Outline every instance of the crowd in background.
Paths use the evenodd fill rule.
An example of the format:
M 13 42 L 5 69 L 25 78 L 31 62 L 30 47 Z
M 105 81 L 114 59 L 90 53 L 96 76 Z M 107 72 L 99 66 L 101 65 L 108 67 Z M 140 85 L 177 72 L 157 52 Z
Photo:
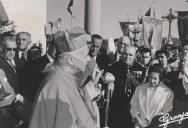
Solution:
M 114 50 L 110 50 L 108 42 L 105 42 L 103 38 L 99 34 L 88 35 L 86 36 L 91 36 L 91 40 L 83 39 L 90 37 L 79 38 L 79 41 L 74 39 L 76 34 L 76 38 L 83 34 L 83 30 L 80 34 L 76 28 L 76 32 L 68 38 L 64 31 L 57 32 L 50 41 L 47 42 L 46 54 L 42 55 L 42 49 L 40 45 L 32 45 L 32 36 L 27 32 L 21 32 L 14 34 L 7 32 L 3 33 L 0 38 L 0 123 L 0 128 L 26 128 L 30 126 L 31 128 L 38 127 L 42 128 L 40 123 L 38 123 L 32 118 L 36 117 L 37 101 L 41 99 L 42 96 L 41 91 L 47 89 L 43 86 L 49 86 L 46 81 L 52 78 L 49 74 L 54 74 L 53 66 L 65 63 L 63 60 L 69 61 L 66 57 L 61 55 L 72 51 L 77 50 L 82 48 L 82 42 L 87 41 L 87 46 L 89 59 L 85 58 L 87 66 L 83 68 L 82 74 L 79 78 L 80 82 L 78 82 L 81 90 L 86 88 L 88 95 L 93 98 L 87 100 L 85 91 L 79 91 L 80 95 L 85 95 L 84 102 L 85 106 L 92 106 L 93 110 L 87 109 L 97 123 L 95 128 L 104 127 L 105 123 L 106 110 L 106 94 L 108 87 L 107 83 L 101 77 L 109 73 L 114 76 L 114 87 L 109 106 L 109 113 L 107 125 L 111 128 L 157 128 L 160 124 L 159 120 L 160 116 L 168 113 L 173 116 L 184 112 L 188 112 L 188 83 L 186 73 L 188 49 L 188 44 L 181 47 L 175 47 L 166 45 L 154 52 L 149 48 L 143 46 L 139 47 L 134 46 L 129 37 L 125 36 L 118 39 L 114 40 Z M 91 80 L 95 86 L 94 88 L 89 88 L 91 85 L 87 87 L 86 83 Z M 78 51 L 76 63 L 78 64 L 82 62 L 79 58 L 82 54 Z M 53 118 L 62 118 L 65 120 L 70 117 L 61 115 Z M 177 128 L 178 123 L 172 123 L 170 127 Z M 52 128 L 59 128 L 61 125 L 57 125 L 53 124 Z M 188 121 L 183 121 L 181 125 L 186 126 Z M 69 122 L 64 123 L 62 122 L 62 126 L 72 126 L 72 125 L 65 124 Z M 65 42 L 69 42 L 73 43 L 68 47 Z M 93 79 L 93 75 L 97 75 L 100 74 L 97 78 Z M 42 120 L 43 116 L 38 117 L 38 121 Z M 71 108 L 80 107 L 73 104 Z M 57 81 L 53 81 L 50 85 L 56 84 Z M 55 76 L 60 79 L 61 79 L 61 76 Z M 55 73 L 57 69 L 59 68 L 55 67 Z M 66 74 L 62 74 L 62 79 L 64 76 Z M 92 93 L 96 91 L 96 95 Z M 81 111 L 78 115 L 82 115 Z M 87 126 L 83 124 L 79 126 Z M 41 111 L 37 111 L 39 114 Z M 45 95 L 50 95 L 50 93 Z

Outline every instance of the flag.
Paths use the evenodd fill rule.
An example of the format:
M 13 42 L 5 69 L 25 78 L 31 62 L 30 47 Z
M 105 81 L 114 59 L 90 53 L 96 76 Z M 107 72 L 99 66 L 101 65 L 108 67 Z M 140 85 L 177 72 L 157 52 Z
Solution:
M 163 22 L 161 19 L 152 18 L 148 17 L 143 17 L 143 22 L 142 37 L 142 45 L 145 47 L 152 49 L 154 53 L 157 50 L 161 49 L 162 36 L 162 32 Z
M 145 14 L 145 16 L 150 16 L 151 14 L 151 6 Z
M 151 9 L 152 11 L 151 6 L 145 14 L 145 16 L 151 16 Z M 143 24 L 142 23 L 143 18 L 141 18 L 139 22 L 139 24 Z
M 0 25 L 4 24 L 3 23 L 8 21 L 8 19 L 9 21 L 8 16 L 3 5 L 1 1 L 0 2 Z
M 73 6 L 73 2 L 75 1 L 71 0 L 70 1 L 67 8 L 68 11 L 73 18 L 75 18 L 72 14 L 71 6 L 72 7 Z
M 178 11 L 178 31 L 179 35 L 182 45 L 187 45 L 188 43 L 188 11 Z
M 124 36 L 129 36 L 130 29 L 132 29 L 133 25 L 137 23 L 135 22 L 119 22 L 120 24 L 120 26 Z

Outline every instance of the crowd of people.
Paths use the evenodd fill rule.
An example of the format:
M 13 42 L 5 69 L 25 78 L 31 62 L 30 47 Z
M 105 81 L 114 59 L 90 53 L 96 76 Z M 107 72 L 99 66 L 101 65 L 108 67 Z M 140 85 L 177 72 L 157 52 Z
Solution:
M 152 53 L 151 49 L 146 47 L 135 47 L 128 36 L 124 36 L 115 41 L 114 53 L 109 50 L 108 45 L 104 40 L 101 35 L 95 34 L 89 34 L 79 27 L 75 27 L 69 30 L 56 32 L 53 36 L 53 39 L 47 42 L 46 54 L 42 55 L 42 50 L 40 45 L 32 45 L 32 36 L 27 32 L 20 32 L 16 34 L 8 32 L 3 33 L 0 38 L 0 127 L 3 128 L 98 128 L 102 127 L 117 128 L 157 128 L 163 123 L 159 119 L 166 114 L 172 116 L 188 112 L 188 86 L 187 67 L 188 44 L 183 45 L 182 48 L 177 47 L 175 48 L 170 47 L 170 51 L 166 46 Z M 181 124 L 177 121 L 168 125 L 168 128 L 175 128 L 180 127 L 185 128 L 188 124 L 188 120 L 182 120 Z M 110 101 L 108 95 L 109 83 L 113 83 L 114 86 L 111 89 Z M 177 51 L 171 55 L 171 49 Z

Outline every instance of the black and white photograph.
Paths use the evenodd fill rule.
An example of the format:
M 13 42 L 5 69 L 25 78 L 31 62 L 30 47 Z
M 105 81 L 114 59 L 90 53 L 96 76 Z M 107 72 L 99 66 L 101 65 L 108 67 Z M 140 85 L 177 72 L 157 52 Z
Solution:
M 0 128 L 188 128 L 188 0 L 0 0 Z

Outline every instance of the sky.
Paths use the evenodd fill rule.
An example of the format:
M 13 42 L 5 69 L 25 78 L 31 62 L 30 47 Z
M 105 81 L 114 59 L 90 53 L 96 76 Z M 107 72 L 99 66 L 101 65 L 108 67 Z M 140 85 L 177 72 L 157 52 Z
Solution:
M 117 38 L 123 35 L 122 34 L 119 24 L 119 21 L 127 21 L 129 16 L 129 21 L 137 21 L 137 17 L 139 16 L 139 10 L 141 15 L 144 15 L 152 3 L 156 11 L 156 18 L 161 18 L 161 16 L 166 16 L 169 12 L 169 8 L 172 8 L 173 10 L 177 10 L 186 6 L 188 6 L 188 3 L 184 2 L 187 0 L 156 0 L 153 2 L 150 0 L 101 0 L 102 7 L 101 12 L 101 35 L 105 38 Z M 47 22 L 50 21 L 55 21 L 58 17 L 62 18 L 63 29 L 68 29 L 75 26 L 79 26 L 83 28 L 84 28 L 84 8 L 85 0 L 74 0 L 74 4 L 72 8 L 73 15 L 76 17 L 75 19 L 71 18 L 71 17 L 67 10 L 67 7 L 70 0 L 47 0 Z M 172 25 L 172 37 L 178 37 L 177 21 L 175 20 Z M 168 22 L 164 20 L 163 29 L 163 36 L 166 37 L 168 33 Z M 49 31 L 49 24 L 47 27 L 47 31 Z M 56 31 L 55 28 L 54 31 Z
M 46 0 L 1 0 L 1 2 L 5 10 L 5 12 L 7 16 L 10 21 L 14 21 L 14 23 L 16 26 L 15 31 L 16 29 L 16 32 L 24 31 L 28 32 L 32 35 L 32 39 L 33 43 L 45 42 L 46 41 L 44 31 L 44 24 L 46 21 Z M 1 10 L 0 15 L 4 12 L 2 11 Z M 43 43 L 44 45 L 46 44 L 44 43 Z

